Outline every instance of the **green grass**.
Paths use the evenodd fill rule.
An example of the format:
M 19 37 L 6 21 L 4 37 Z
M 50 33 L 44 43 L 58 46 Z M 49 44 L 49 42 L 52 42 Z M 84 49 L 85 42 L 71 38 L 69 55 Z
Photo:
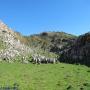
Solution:
M 33 64 L 27 64 L 11 63 L 13 64 L 5 63 L 0 63 L 0 86 L 4 87 L 6 86 L 10 86 L 12 87 L 15 83 L 19 85 L 19 87 L 18 85 L 19 90 L 90 90 L 90 68 L 87 67 L 82 65 L 77 65 L 65 64 L 59 63 L 61 64 L 43 64 L 39 65 Z M 82 88 L 84 89 L 79 89 Z

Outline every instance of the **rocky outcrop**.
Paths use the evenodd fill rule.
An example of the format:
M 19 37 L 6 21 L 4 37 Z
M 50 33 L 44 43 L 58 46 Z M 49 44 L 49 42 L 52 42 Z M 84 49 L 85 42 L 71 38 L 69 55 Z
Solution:
M 10 62 L 12 62 L 12 59 L 16 57 L 17 56 L 22 56 L 20 55 L 24 56 L 22 55 L 26 56 L 25 55 L 32 52 L 32 49 L 29 47 L 21 43 L 19 39 L 16 39 L 16 35 L 14 31 L 7 27 L 9 26 L 5 25 L 1 20 L 0 22 L 0 39 L 2 40 L 6 47 L 3 51 L 3 48 L 0 52 L 0 59 L 3 60 Z
M 88 33 L 87 33 L 78 37 L 78 39 L 72 44 L 74 45 L 72 45 L 64 51 L 64 53 L 60 56 L 60 60 L 61 62 L 72 63 L 80 64 L 84 64 L 88 66 L 90 66 L 90 32 Z

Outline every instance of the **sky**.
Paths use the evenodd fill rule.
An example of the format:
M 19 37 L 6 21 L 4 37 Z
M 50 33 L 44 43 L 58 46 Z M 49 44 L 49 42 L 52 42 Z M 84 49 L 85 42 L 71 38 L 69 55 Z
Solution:
M 56 31 L 61 31 L 72 34 L 76 35 L 80 35 L 90 31 L 90 0 L 0 0 L 0 19 L 5 23 L 11 28 L 15 31 L 17 31 L 23 34 L 24 35 L 28 35 L 35 34 L 43 32 Z

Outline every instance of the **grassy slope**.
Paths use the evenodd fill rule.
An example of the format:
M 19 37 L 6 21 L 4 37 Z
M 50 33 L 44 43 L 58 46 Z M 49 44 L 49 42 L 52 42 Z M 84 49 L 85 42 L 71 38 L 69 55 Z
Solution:
M 85 66 L 76 65 L 64 64 L 60 63 L 62 64 L 45 64 L 47 65 L 43 64 L 41 65 L 25 64 L 20 64 L 12 63 L 14 64 L 4 63 L 0 63 L 0 86 L 13 86 L 14 83 L 17 83 L 19 86 L 19 90 L 82 90 L 80 89 L 81 87 L 85 88 L 83 90 L 90 90 L 90 68 L 89 68 Z M 66 89 L 68 88 L 70 87 L 70 89 Z

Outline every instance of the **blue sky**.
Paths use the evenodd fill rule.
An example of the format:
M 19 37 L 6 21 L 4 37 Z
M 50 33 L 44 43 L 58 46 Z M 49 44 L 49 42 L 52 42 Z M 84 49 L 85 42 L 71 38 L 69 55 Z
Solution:
M 90 0 L 0 0 L 0 19 L 6 23 L 10 27 L 16 31 L 18 31 L 25 35 L 27 35 L 39 33 L 45 31 L 61 31 L 77 35 L 83 34 L 84 33 L 90 31 Z

